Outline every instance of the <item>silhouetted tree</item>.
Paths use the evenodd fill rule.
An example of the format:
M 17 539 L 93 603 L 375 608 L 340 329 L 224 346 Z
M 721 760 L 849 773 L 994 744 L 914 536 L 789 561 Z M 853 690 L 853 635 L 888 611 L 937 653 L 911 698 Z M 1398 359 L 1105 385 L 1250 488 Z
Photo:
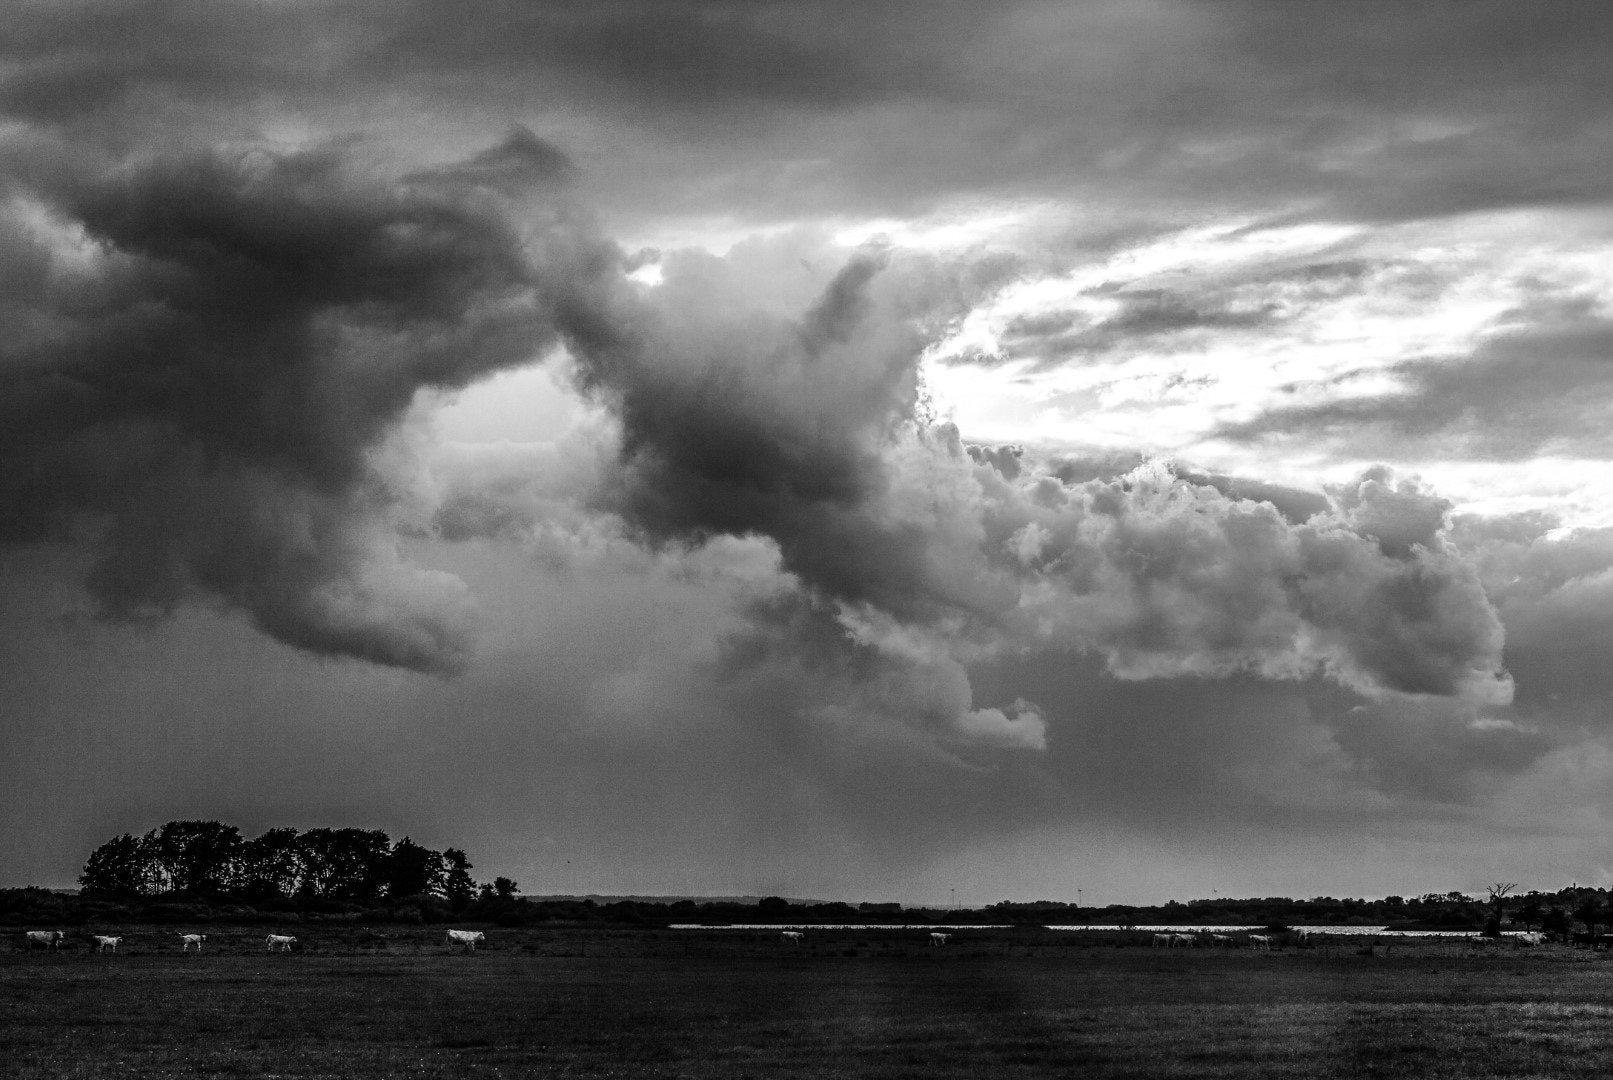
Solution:
M 300 889 L 304 874 L 303 846 L 296 828 L 283 827 L 270 829 L 258 837 L 243 843 L 240 856 L 240 885 L 250 896 L 292 896 Z
M 305 869 L 302 889 L 315 895 L 335 899 L 374 900 L 390 879 L 392 868 L 390 839 L 383 830 L 336 829 L 310 829 L 299 837 Z
M 456 912 L 462 911 L 475 897 L 476 885 L 468 872 L 473 868 L 464 851 L 454 848 L 447 848 L 441 854 L 441 862 L 445 869 L 443 880 L 443 890 L 450 907 Z
M 150 890 L 150 853 L 142 839 L 126 833 L 106 842 L 92 852 L 79 879 L 83 895 L 108 897 L 141 895 Z
M 387 864 L 387 895 L 393 898 L 426 894 L 442 894 L 446 873 L 442 854 L 414 843 L 407 835 L 392 847 Z
M 166 822 L 155 834 L 148 834 L 146 839 L 163 885 L 166 889 L 205 893 L 222 891 L 234 883 L 241 841 L 237 827 L 210 820 L 186 820 Z
M 1579 899 L 1573 910 L 1573 916 L 1586 925 L 1588 933 L 1594 938 L 1596 934 L 1596 926 L 1604 922 L 1605 910 L 1602 899 L 1596 892 L 1588 892 Z
M 1518 886 L 1516 882 L 1497 882 L 1488 886 L 1488 901 L 1493 907 L 1492 913 L 1485 926 L 1484 933 L 1489 936 L 1499 937 L 1504 916 L 1504 904 L 1506 896 Z
M 518 883 L 508 877 L 501 876 L 494 878 L 493 889 L 501 899 L 510 899 L 514 897 L 518 889 Z

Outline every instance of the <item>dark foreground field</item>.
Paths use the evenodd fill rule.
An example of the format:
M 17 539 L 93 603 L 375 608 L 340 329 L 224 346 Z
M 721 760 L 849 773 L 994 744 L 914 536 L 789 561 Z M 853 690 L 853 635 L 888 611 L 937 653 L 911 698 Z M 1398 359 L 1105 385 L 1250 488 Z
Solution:
M 532 939 L 470 956 L 445 956 L 424 934 L 364 955 L 332 939 L 308 952 L 272 956 L 247 950 L 257 932 L 213 935 L 211 953 L 180 955 L 154 931 L 152 948 L 121 956 L 0 952 L 0 1075 L 6 1078 L 156 1076 L 303 1077 L 1005 1077 L 1063 1075 L 1089 1077 L 1604 1077 L 1613 1074 L 1613 959 L 1558 948 L 1477 954 L 1454 947 L 1397 947 L 1391 955 L 1362 956 L 1353 948 L 1268 953 L 1075 946 L 1062 939 L 979 934 L 930 950 L 912 932 L 817 932 L 805 947 L 783 946 L 773 934 L 646 932 Z

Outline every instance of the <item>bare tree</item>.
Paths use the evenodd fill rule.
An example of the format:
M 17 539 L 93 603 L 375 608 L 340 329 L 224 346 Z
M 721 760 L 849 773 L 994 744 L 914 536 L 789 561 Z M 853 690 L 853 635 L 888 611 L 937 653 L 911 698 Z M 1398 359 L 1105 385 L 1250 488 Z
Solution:
M 1494 912 L 1489 924 L 1486 928 L 1486 932 L 1493 931 L 1497 937 L 1500 933 L 1500 928 L 1504 914 L 1504 903 L 1506 896 L 1518 887 L 1518 882 L 1497 882 L 1488 886 L 1488 900 L 1494 907 Z

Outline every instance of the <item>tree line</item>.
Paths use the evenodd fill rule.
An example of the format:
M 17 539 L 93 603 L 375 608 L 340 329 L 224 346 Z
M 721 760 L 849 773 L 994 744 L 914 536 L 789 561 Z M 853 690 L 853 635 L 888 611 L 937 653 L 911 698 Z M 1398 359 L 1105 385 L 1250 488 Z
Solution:
M 479 887 L 469 874 L 473 867 L 464 851 L 452 847 L 437 851 L 418 844 L 407 836 L 394 842 L 383 830 L 315 828 L 302 831 L 288 827 L 272 828 L 256 838 L 243 839 L 237 827 L 210 820 L 171 821 L 138 837 L 126 832 L 97 847 L 90 855 L 78 880 L 86 897 L 137 897 L 176 893 L 203 895 L 231 894 L 250 900 L 301 897 L 364 903 L 420 896 L 440 897 L 457 911 L 481 894 L 513 897 L 517 883 L 502 877 Z

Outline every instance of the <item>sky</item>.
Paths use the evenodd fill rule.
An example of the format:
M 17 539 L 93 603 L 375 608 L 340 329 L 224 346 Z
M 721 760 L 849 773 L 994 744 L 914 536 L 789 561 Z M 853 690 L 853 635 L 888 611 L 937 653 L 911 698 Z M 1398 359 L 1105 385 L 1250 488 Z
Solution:
M 512 876 L 526 893 L 749 894 L 916 903 L 1049 899 L 1099 904 L 1229 896 L 1364 896 L 1613 882 L 1613 160 L 1613 8 L 1570 0 L 1018 0 L 989 4 L 918 0 L 18 0 L 0 27 L 0 885 L 71 886 L 93 846 L 176 818 L 216 818 L 242 828 L 358 826 L 468 851 L 477 877 Z

